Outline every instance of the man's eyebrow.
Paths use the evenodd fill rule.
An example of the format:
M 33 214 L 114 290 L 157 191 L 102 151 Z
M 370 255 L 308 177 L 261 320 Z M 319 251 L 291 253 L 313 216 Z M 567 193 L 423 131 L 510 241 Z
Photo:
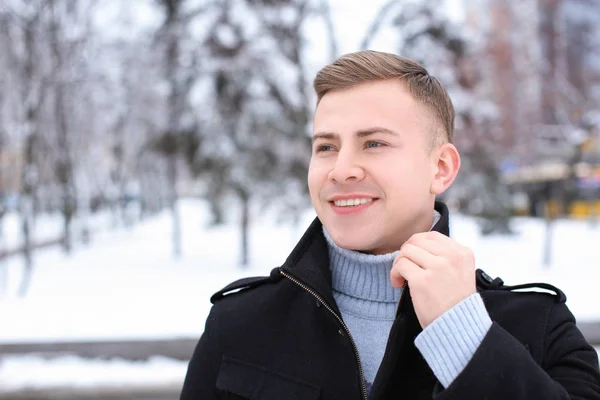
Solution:
M 339 138 L 339 135 L 335 133 L 329 132 L 318 132 L 313 135 L 312 140 L 313 144 L 316 140 L 322 139 L 327 140 L 334 140 Z
M 392 135 L 396 136 L 400 135 L 396 132 L 390 129 L 382 127 L 373 127 L 371 128 L 363 129 L 356 132 L 356 135 L 360 138 L 362 138 L 367 137 L 376 133 L 383 133 Z
M 372 127 L 370 128 L 363 129 L 356 131 L 356 137 L 361 138 L 367 137 L 376 133 L 382 133 L 396 136 L 400 135 L 396 132 L 387 128 L 381 127 Z M 326 140 L 335 140 L 339 139 L 339 135 L 337 133 L 329 132 L 318 132 L 313 135 L 312 140 L 313 144 L 317 140 L 321 139 Z

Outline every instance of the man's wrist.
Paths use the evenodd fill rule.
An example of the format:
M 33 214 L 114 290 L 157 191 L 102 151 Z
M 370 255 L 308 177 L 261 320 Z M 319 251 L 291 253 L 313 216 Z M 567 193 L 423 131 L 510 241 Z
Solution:
M 490 317 L 479 293 L 475 293 L 463 300 L 429 324 L 415 339 L 415 344 L 442 385 L 447 388 L 452 382 L 464 369 L 483 340 L 492 324 Z

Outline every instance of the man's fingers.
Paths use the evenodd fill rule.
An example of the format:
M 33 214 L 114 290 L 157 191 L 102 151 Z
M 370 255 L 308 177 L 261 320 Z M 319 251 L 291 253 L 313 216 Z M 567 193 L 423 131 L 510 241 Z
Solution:
M 403 257 L 408 259 L 421 268 L 426 269 L 437 266 L 441 261 L 442 259 L 436 255 L 421 246 L 410 243 L 405 243 L 402 247 L 397 257 Z M 428 247 L 433 248 L 437 250 L 436 243 L 431 244 L 427 243 Z
M 408 241 L 402 246 L 401 251 L 407 248 L 411 245 L 422 249 L 435 256 L 442 256 L 451 252 L 453 249 L 446 244 L 433 240 L 431 240 L 425 237 L 420 238 Z
M 437 242 L 441 244 L 444 244 L 448 246 L 456 246 L 458 243 L 453 239 L 448 236 L 436 231 L 430 231 L 428 232 L 423 232 L 412 236 L 415 237 L 420 237 L 429 240 Z
M 474 256 L 472 251 L 468 248 L 458 243 L 452 239 L 438 232 L 425 232 L 423 233 L 415 234 L 403 245 L 402 249 L 409 246 L 406 244 L 411 244 L 425 250 L 433 255 L 450 260 L 469 260 L 474 264 Z
M 398 288 L 403 287 L 405 282 L 417 278 L 418 274 L 424 272 L 419 266 L 409 259 L 399 255 L 396 259 L 392 267 L 390 274 L 390 279 L 393 287 Z

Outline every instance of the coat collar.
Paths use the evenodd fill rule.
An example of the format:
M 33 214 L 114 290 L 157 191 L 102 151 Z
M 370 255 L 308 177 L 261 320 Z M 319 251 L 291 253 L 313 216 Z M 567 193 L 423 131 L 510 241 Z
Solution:
M 331 272 L 329 266 L 330 263 L 327 243 L 323 233 L 321 221 L 316 217 L 280 269 L 308 286 L 324 299 L 329 304 L 333 306 L 336 304 L 333 297 Z M 447 206 L 443 202 L 435 201 L 435 208 L 440 214 L 440 218 L 431 230 L 445 234 L 449 237 L 449 214 Z

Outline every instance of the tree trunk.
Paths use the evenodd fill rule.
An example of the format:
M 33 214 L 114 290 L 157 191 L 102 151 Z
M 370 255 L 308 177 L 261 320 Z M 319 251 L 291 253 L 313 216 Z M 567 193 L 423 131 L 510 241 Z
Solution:
M 29 109 L 27 117 L 27 124 L 30 130 L 26 142 L 26 147 L 24 155 L 24 165 L 21 178 L 22 182 L 21 193 L 21 198 L 19 204 L 19 211 L 21 222 L 21 227 L 23 250 L 23 263 L 24 269 L 20 287 L 18 292 L 19 296 L 24 297 L 28 290 L 33 269 L 33 263 L 32 234 L 34 223 L 34 199 L 38 181 L 37 163 L 36 160 L 37 134 L 33 132 L 37 110 Z
M 172 220 L 172 233 L 173 255 L 174 259 L 178 259 L 182 256 L 181 235 L 181 228 L 180 217 L 178 207 L 177 178 L 177 158 L 176 154 L 171 154 L 168 159 L 168 174 L 171 187 L 169 206 L 171 210 Z
M 165 77 L 169 85 L 167 120 L 167 126 L 163 133 L 173 143 L 166 153 L 167 163 L 167 177 L 170 182 L 169 206 L 172 216 L 172 227 L 173 257 L 177 259 L 182 256 L 180 218 L 178 208 L 177 178 L 178 176 L 177 165 L 178 156 L 182 150 L 180 140 L 180 127 L 182 115 L 182 107 L 185 103 L 179 81 L 179 77 L 181 73 L 181 68 L 179 63 L 180 51 L 179 37 L 180 33 L 178 29 L 182 23 L 181 18 L 182 1 L 162 0 L 158 2 L 163 6 L 166 13 L 163 27 L 165 34 L 164 38 L 166 42 L 164 58 L 166 62 L 165 67 Z
M 72 250 L 72 224 L 73 214 L 71 210 L 70 199 L 64 200 L 63 209 L 63 249 L 66 254 L 70 254 Z M 64 188 L 64 192 L 63 196 L 69 196 L 69 194 L 65 193 L 68 189 Z
M 240 231 L 241 237 L 240 260 L 240 266 L 243 268 L 247 267 L 249 263 L 249 237 L 250 215 L 250 198 L 249 194 L 245 191 L 241 190 L 242 191 L 238 191 L 241 203 L 241 210 Z
M 8 285 L 8 275 L 7 266 L 0 260 L 0 301 L 6 293 Z M 3 225 L 4 221 L 4 217 L 6 210 L 2 204 L 0 204 L 0 250 L 5 250 L 4 241 L 4 227 Z M 4 198 L 4 194 L 0 192 L 0 198 Z
M 118 207 L 120 216 L 120 220 L 124 227 L 131 228 L 134 222 L 134 221 L 131 215 L 130 206 L 130 202 L 133 200 L 127 190 L 127 183 L 122 174 L 118 183 L 119 187 L 118 191 L 119 195 L 119 200 Z
M 71 144 L 69 138 L 70 134 L 69 130 L 67 112 L 67 102 L 63 75 L 65 60 L 63 54 L 59 32 L 61 26 L 59 12 L 53 8 L 53 19 L 50 31 L 54 74 L 56 81 L 54 84 L 54 112 L 56 120 L 58 153 L 56 164 L 56 173 L 62 192 L 62 207 L 64 232 L 63 241 L 63 249 L 67 254 L 71 252 L 72 248 L 72 235 L 71 228 L 73 217 L 76 211 L 76 197 L 73 176 L 73 168 Z
M 225 219 L 222 207 L 221 208 L 220 202 L 222 201 L 221 197 L 216 199 L 212 199 L 210 202 L 211 220 L 209 224 L 211 226 L 220 226 L 225 223 Z
M 33 259 L 32 252 L 31 233 L 32 223 L 33 201 L 31 196 L 26 196 L 21 199 L 20 211 L 21 215 L 21 225 L 23 237 L 23 246 L 24 266 L 23 275 L 19 289 L 18 294 L 21 297 L 25 297 L 29 288 L 33 271 Z
M 23 100 L 26 105 L 25 118 L 26 136 L 25 140 L 24 163 L 21 175 L 21 196 L 19 204 L 23 250 L 23 261 L 24 269 L 18 295 L 24 297 L 27 293 L 33 271 L 33 265 L 32 232 L 34 227 L 35 199 L 39 182 L 38 149 L 39 136 L 38 129 L 38 113 L 43 97 L 43 88 L 39 88 L 37 93 L 34 86 L 35 78 L 35 44 L 36 40 L 35 33 L 36 17 L 28 22 L 25 28 L 25 44 L 27 51 L 27 57 L 25 61 L 23 83 L 26 88 Z
M 70 153 L 68 147 L 68 136 L 65 111 L 65 106 L 62 100 L 62 95 L 58 95 L 55 109 L 59 122 L 59 146 L 61 147 L 56 169 L 61 187 L 62 194 L 63 234 L 63 249 L 68 255 L 72 250 L 72 222 L 77 208 L 75 191 L 73 179 L 73 168 L 70 159 Z

